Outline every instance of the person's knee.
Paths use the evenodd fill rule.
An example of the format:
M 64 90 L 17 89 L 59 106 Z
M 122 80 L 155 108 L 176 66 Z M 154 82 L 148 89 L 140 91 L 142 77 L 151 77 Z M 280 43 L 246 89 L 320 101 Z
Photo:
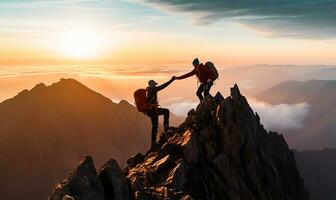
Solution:
M 202 92 L 197 91 L 196 94 L 201 101 L 203 98 Z

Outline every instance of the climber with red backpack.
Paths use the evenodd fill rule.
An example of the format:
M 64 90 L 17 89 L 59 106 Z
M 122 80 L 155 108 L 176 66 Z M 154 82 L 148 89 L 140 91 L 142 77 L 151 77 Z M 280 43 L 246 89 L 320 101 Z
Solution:
M 170 80 L 165 83 L 161 85 L 157 86 L 159 84 L 154 81 L 155 80 L 150 80 L 148 83 L 148 87 L 145 89 L 139 89 L 134 92 L 134 97 L 136 106 L 139 112 L 141 112 L 145 114 L 151 118 L 152 127 L 151 136 L 151 146 L 153 149 L 156 145 L 156 136 L 158 129 L 158 119 L 160 115 L 164 115 L 164 122 L 163 120 L 164 129 L 165 133 L 170 128 L 169 123 L 169 117 L 170 113 L 168 109 L 164 108 L 159 108 L 157 94 L 159 91 L 164 89 L 172 83 L 176 78 L 174 75 Z
M 200 85 L 196 93 L 196 94 L 200 100 L 200 101 L 204 98 L 210 94 L 210 90 L 213 85 L 213 83 L 217 78 L 218 80 L 219 75 L 217 70 L 212 62 L 207 62 L 204 64 L 199 62 L 198 58 L 194 58 L 193 63 L 194 69 L 190 72 L 181 76 L 175 78 L 179 80 L 180 80 L 196 75 L 200 84 Z M 204 96 L 202 94 L 203 92 Z

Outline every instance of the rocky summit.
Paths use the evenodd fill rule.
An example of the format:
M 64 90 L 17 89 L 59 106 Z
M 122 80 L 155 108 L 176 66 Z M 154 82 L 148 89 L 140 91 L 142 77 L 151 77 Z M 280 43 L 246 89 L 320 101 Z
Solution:
M 138 154 L 128 160 L 128 165 L 123 171 L 113 159 L 109 161 L 97 171 L 91 157 L 86 157 L 70 174 L 68 178 L 56 186 L 48 199 L 53 200 L 102 200 L 155 199 L 159 200 L 168 199 L 179 199 L 183 200 L 192 199 L 208 200 L 212 199 L 227 200 L 307 200 L 309 196 L 302 179 L 297 169 L 293 153 L 282 136 L 274 132 L 267 132 L 260 122 L 260 118 L 250 107 L 245 97 L 240 94 L 239 88 L 236 84 L 231 90 L 231 96 L 225 98 L 219 93 L 215 96 L 202 101 L 195 110 L 190 111 L 185 121 L 180 126 L 158 136 L 157 140 L 158 144 L 157 148 L 152 149 L 145 154 Z

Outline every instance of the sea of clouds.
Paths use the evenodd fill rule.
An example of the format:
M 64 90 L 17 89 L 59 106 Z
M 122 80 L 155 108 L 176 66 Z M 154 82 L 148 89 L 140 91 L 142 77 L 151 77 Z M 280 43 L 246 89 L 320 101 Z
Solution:
M 267 130 L 275 130 L 273 131 L 282 130 L 297 130 L 303 127 L 305 119 L 306 119 L 310 112 L 311 107 L 308 103 L 288 104 L 271 105 L 264 102 L 258 101 L 252 98 L 248 98 L 249 103 L 254 112 L 257 112 L 261 119 L 261 123 L 264 125 Z M 199 102 L 185 101 L 181 102 L 177 102 L 171 103 L 168 107 L 170 111 L 180 116 L 186 116 L 189 110 L 196 108 Z

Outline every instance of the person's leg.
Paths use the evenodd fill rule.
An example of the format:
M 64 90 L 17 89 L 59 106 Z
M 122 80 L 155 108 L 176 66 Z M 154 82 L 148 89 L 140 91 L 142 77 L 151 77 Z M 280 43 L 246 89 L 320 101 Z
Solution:
M 158 112 L 157 114 L 156 110 L 152 110 L 149 114 L 149 115 L 151 119 L 152 126 L 151 137 L 151 143 L 152 145 L 156 143 L 156 136 L 158 129 Z
M 163 123 L 165 131 L 167 131 L 169 127 L 169 121 L 170 111 L 168 109 L 164 108 L 158 108 L 158 115 L 162 115 L 164 116 L 164 120 Z
M 213 84 L 213 82 L 209 82 L 211 83 L 207 83 L 205 86 L 204 93 L 204 97 L 208 96 L 210 94 L 210 90 Z
M 203 97 L 202 93 L 203 93 L 205 88 L 205 84 L 201 83 L 203 84 L 200 84 L 200 85 L 196 93 L 196 94 L 198 97 L 200 101 L 204 98 Z

